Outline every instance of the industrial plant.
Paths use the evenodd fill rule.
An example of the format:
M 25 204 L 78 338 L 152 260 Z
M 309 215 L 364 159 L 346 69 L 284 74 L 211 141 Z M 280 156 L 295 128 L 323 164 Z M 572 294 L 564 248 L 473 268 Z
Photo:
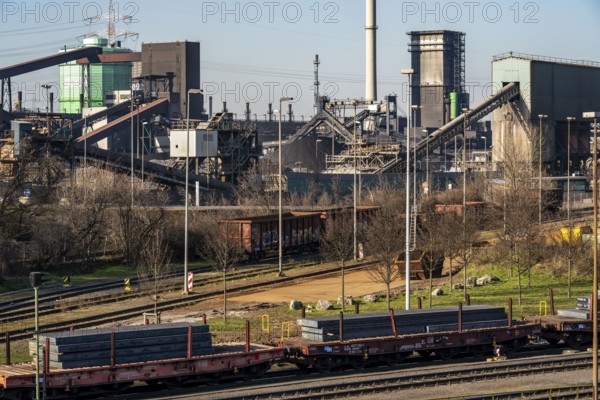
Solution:
M 365 181 L 383 176 L 401 185 L 407 168 L 415 173 L 419 186 L 442 187 L 453 173 L 478 171 L 495 172 L 501 167 L 508 142 L 526 150 L 533 163 L 541 152 L 542 174 L 549 176 L 565 176 L 568 154 L 579 172 L 586 175 L 590 157 L 589 122 L 580 117 L 585 110 L 600 108 L 600 96 L 592 90 L 600 83 L 600 63 L 523 54 L 510 51 L 492 58 L 489 96 L 473 105 L 465 82 L 468 33 L 448 30 L 407 31 L 411 68 L 402 70 L 405 82 L 397 93 L 380 94 L 377 89 L 377 25 L 375 0 L 367 0 L 365 31 L 365 95 L 343 99 L 329 98 L 320 92 L 319 67 L 327 55 L 317 54 L 312 61 L 314 73 L 314 116 L 300 120 L 286 99 L 277 104 L 270 103 L 262 119 L 246 102 L 244 115 L 229 113 L 227 103 L 214 104 L 212 96 L 203 95 L 200 42 L 186 41 L 143 43 L 139 52 L 125 48 L 110 21 L 106 36 L 89 34 L 78 48 L 65 48 L 37 59 L 1 68 L 2 169 L 9 170 L 19 158 L 36 157 L 32 149 L 44 145 L 73 165 L 108 165 L 122 173 L 151 178 L 158 183 L 174 187 L 197 186 L 204 191 L 227 191 L 235 187 L 238 178 L 264 158 L 279 164 L 277 156 L 281 149 L 282 180 L 308 180 L 318 176 L 322 183 L 334 177 L 360 174 Z M 59 88 L 44 86 L 47 103 L 45 109 L 30 110 L 23 108 L 23 92 L 13 92 L 11 78 L 57 65 Z M 278 181 L 272 175 L 264 180 Z

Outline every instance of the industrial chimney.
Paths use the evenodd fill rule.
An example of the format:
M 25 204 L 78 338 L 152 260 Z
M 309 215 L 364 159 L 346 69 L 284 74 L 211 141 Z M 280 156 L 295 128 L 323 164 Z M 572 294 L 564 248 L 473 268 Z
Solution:
M 377 99 L 376 62 L 376 0 L 366 0 L 366 23 L 365 27 L 366 39 L 366 69 L 365 92 L 365 100 L 369 101 Z

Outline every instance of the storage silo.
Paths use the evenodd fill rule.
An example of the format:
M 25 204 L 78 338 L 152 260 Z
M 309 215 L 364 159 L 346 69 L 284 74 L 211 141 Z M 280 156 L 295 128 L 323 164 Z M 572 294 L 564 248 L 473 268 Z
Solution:
M 412 105 L 419 105 L 415 117 L 415 126 L 436 129 L 448 122 L 448 116 L 460 113 L 463 107 L 468 107 L 468 98 L 465 94 L 465 33 L 445 30 L 433 30 L 431 31 L 417 31 L 407 32 L 410 37 L 409 50 L 411 54 L 411 66 L 414 71 L 412 93 Z M 454 114 L 451 109 L 451 95 L 454 91 L 455 95 Z
M 99 64 L 90 64 L 89 68 L 85 65 L 80 65 L 75 61 L 59 65 L 60 81 L 60 89 L 59 104 L 61 113 L 79 114 L 83 111 L 81 102 L 83 98 L 83 107 L 105 107 L 106 93 L 120 90 L 129 90 L 132 71 L 132 62 L 126 62 Z M 132 50 L 119 47 L 108 47 L 108 39 L 95 36 L 84 39 L 83 47 L 102 47 L 103 54 L 120 53 L 128 53 Z M 90 83 L 90 93 L 87 93 L 87 87 L 88 78 Z

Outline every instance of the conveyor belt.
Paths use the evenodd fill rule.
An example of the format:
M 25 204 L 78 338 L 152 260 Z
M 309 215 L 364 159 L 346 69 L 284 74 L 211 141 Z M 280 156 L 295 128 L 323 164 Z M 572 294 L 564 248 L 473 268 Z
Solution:
M 170 186 L 174 186 L 185 187 L 185 172 L 149 161 L 134 157 L 133 162 L 134 173 L 141 174 L 143 169 L 144 176 L 154 179 L 157 182 Z M 95 163 L 104 166 L 109 166 L 125 173 L 131 173 L 131 158 L 130 154 L 116 153 L 94 147 L 95 146 L 87 146 L 87 163 Z M 189 172 L 189 189 L 194 191 L 195 182 L 199 182 L 201 187 L 206 188 L 206 176 Z M 212 178 L 209 181 L 210 189 L 231 190 L 232 185 Z M 84 154 L 83 146 L 80 144 L 72 149 L 75 157 L 81 160 Z
M 467 121 L 471 125 L 501 106 L 518 97 L 520 92 L 518 83 L 514 82 L 506 85 L 496 94 L 481 102 L 470 111 L 467 115 Z M 422 158 L 426 155 L 429 146 L 429 152 L 463 132 L 465 115 L 461 114 L 456 118 L 432 133 L 428 139 L 424 139 L 416 144 L 416 155 L 417 159 Z M 395 159 L 390 161 L 380 169 L 377 173 L 398 173 L 405 171 L 406 165 L 405 153 L 400 153 Z
M 139 120 L 148 118 L 154 114 L 166 114 L 168 110 L 168 99 L 165 98 L 154 101 L 119 118 L 74 140 L 77 143 L 82 143 L 86 141 L 88 145 L 96 143 L 101 140 L 106 138 L 118 131 L 128 127 L 131 122 L 131 118 L 133 117 L 137 119 L 139 114 Z
M 14 65 L 8 67 L 0 68 L 0 79 L 4 79 L 35 71 L 49 67 L 76 60 L 86 58 L 92 63 L 99 62 L 98 54 L 102 54 L 102 48 L 98 47 L 85 47 L 80 49 L 63 52 L 54 55 L 41 58 Z

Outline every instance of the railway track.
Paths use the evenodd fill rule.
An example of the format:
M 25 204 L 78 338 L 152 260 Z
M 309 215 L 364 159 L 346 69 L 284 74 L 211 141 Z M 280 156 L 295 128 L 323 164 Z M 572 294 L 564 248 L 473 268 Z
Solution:
M 155 307 L 151 304 L 140 306 L 130 307 L 125 310 L 121 310 L 105 313 L 97 314 L 93 316 L 54 323 L 40 325 L 40 332 L 52 332 L 69 330 L 72 326 L 78 329 L 94 327 L 103 324 L 127 320 L 138 317 L 144 312 L 151 312 Z M 267 282 L 258 282 L 232 287 L 227 290 L 229 294 L 245 292 L 262 289 L 266 285 L 280 285 L 311 278 L 333 274 L 339 271 L 339 267 L 335 266 L 294 276 L 278 277 Z M 157 310 L 161 312 L 172 310 L 181 307 L 190 306 L 214 298 L 222 296 L 222 290 L 218 289 L 199 293 L 191 293 L 186 296 L 168 300 L 164 300 L 158 303 Z M 10 330 L 10 340 L 18 340 L 29 339 L 34 332 L 33 320 L 30 327 Z M 361 263 L 345 267 L 346 271 L 363 268 L 369 263 Z M 115 298 L 103 299 L 98 298 L 93 305 L 100 305 L 115 301 Z M 274 271 L 276 267 L 270 266 L 265 268 L 267 272 Z M 1 336 L 0 343 L 5 343 L 7 337 Z M 65 312 L 64 307 L 52 312 Z M 71 309 L 80 308 L 82 305 L 74 305 Z M 216 282 L 222 282 L 221 278 L 214 278 Z M 255 276 L 266 272 L 255 272 Z M 242 278 L 247 278 L 250 274 L 245 274 Z M 33 309 L 27 312 L 33 315 Z M 86 302 L 85 307 L 92 305 Z M 139 293 L 134 296 L 140 297 Z M 125 299 L 120 296 L 120 300 Z
M 146 294 L 141 290 L 123 291 L 124 286 L 122 281 L 80 287 L 66 292 L 55 292 L 40 296 L 38 310 L 40 316 L 50 315 L 81 308 L 82 304 L 76 304 L 77 298 L 88 295 L 94 295 L 94 297 L 85 298 L 83 302 L 86 307 L 112 303 L 137 298 Z M 11 303 L 5 306 L 0 305 L 0 323 L 9 323 L 34 317 L 34 299 L 26 299 L 16 303 Z M 236 280 L 254 277 L 275 271 L 275 267 L 268 266 L 264 267 L 256 267 L 249 271 L 245 270 L 229 274 L 231 280 Z M 181 286 L 181 282 L 174 282 L 179 280 L 180 273 L 171 275 L 170 282 L 161 285 L 161 293 L 177 290 Z M 202 277 L 202 283 L 196 286 L 204 286 L 221 282 L 221 276 Z M 213 270 L 209 267 L 190 270 L 196 274 L 205 273 Z M 132 286 L 139 285 L 139 279 L 131 280 Z M 99 292 L 109 292 L 102 294 Z
M 308 370 L 289 369 L 269 372 L 263 377 L 247 382 L 232 382 L 219 384 L 218 389 L 213 386 L 187 387 L 173 390 L 155 391 L 150 395 L 147 385 L 130 388 L 126 393 L 114 397 L 115 399 L 168 398 L 191 399 L 201 394 L 203 398 L 213 400 L 221 399 L 242 400 L 273 398 L 296 399 L 360 398 L 362 396 L 379 396 L 387 398 L 410 398 L 410 391 L 442 387 L 441 392 L 446 393 L 445 399 L 531 399 L 564 399 L 587 398 L 587 394 L 591 393 L 591 385 L 567 386 L 559 388 L 535 388 L 526 393 L 509 390 L 503 393 L 496 392 L 492 395 L 475 395 L 451 397 L 452 385 L 461 385 L 480 382 L 495 382 L 516 378 L 530 377 L 540 374 L 551 374 L 592 369 L 591 355 L 578 353 L 573 355 L 558 355 L 537 357 L 533 360 L 511 360 L 495 363 L 469 362 L 468 358 L 461 360 L 460 364 L 444 361 L 432 368 L 431 362 L 418 362 L 383 368 L 371 368 L 322 374 L 312 373 Z M 426 367 L 429 372 L 420 372 Z
M 485 367 L 470 368 L 458 371 L 454 370 L 448 372 L 418 373 L 411 376 L 375 378 L 354 382 L 350 381 L 342 384 L 334 383 L 302 389 L 295 389 L 275 390 L 267 394 L 272 397 L 300 400 L 305 400 L 317 398 L 322 399 L 361 396 L 418 389 L 443 385 L 452 385 L 483 381 L 520 377 L 528 375 L 552 373 L 592 368 L 591 361 L 588 356 L 585 360 L 577 359 L 561 361 L 543 362 L 529 362 L 511 366 L 496 365 Z M 262 399 L 263 395 L 251 397 L 244 395 L 229 398 L 233 400 Z

